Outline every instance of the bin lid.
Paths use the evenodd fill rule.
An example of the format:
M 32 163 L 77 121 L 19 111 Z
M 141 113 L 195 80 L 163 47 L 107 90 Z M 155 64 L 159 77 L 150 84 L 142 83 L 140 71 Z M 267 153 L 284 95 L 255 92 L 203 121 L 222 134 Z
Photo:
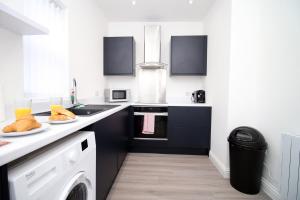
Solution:
M 267 148 L 267 144 L 263 135 L 257 130 L 253 128 L 245 126 L 243 126 L 241 127 L 235 128 L 230 134 L 228 138 L 228 142 L 236 145 L 242 147 L 255 150 L 264 150 Z

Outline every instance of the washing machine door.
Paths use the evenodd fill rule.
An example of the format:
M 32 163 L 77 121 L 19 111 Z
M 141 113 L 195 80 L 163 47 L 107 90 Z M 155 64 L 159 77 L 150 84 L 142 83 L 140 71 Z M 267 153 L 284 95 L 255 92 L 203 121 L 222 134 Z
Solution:
M 66 186 L 63 191 L 61 197 L 60 196 L 59 200 L 93 200 L 92 186 L 91 183 L 87 177 L 85 176 L 84 172 L 80 172 L 74 176 Z

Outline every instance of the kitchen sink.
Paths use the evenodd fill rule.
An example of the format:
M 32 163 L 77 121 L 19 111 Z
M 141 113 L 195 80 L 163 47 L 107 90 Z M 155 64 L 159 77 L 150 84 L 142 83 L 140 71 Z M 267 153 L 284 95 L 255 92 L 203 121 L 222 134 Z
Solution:
M 72 107 L 67 109 L 72 112 L 76 115 L 81 116 L 88 116 L 96 114 L 116 107 L 120 105 L 94 105 L 88 104 L 90 105 L 86 105 L 78 107 Z
M 88 105 L 74 106 L 66 109 L 72 112 L 76 115 L 81 116 L 89 116 L 100 113 L 105 111 L 119 106 L 120 105 L 94 105 L 90 104 Z M 51 114 L 51 112 L 49 110 L 48 112 L 44 112 L 35 114 L 35 116 L 50 116 Z
M 102 109 L 89 109 L 73 108 L 68 108 L 68 110 L 72 112 L 76 115 L 81 116 L 88 116 L 96 114 L 105 111 Z

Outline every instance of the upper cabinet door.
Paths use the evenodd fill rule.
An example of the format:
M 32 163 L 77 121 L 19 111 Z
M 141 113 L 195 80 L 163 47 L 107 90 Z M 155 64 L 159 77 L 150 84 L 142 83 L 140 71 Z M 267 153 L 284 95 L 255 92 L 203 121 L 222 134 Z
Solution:
M 171 39 L 171 75 L 198 75 L 205 76 L 207 73 L 207 36 L 172 36 Z
M 134 63 L 135 58 L 134 53 L 134 38 L 132 37 L 104 37 L 104 50 L 103 48 L 104 54 L 104 75 L 134 75 L 135 61 Z

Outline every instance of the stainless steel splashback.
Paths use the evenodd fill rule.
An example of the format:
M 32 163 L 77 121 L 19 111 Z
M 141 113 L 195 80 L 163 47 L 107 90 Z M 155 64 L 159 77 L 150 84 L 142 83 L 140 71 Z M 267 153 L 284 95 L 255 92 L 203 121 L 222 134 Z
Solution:
M 145 69 L 141 68 L 138 70 L 139 82 L 139 97 L 138 101 L 142 103 L 166 103 L 166 84 L 167 70 L 162 68 L 158 69 Z

